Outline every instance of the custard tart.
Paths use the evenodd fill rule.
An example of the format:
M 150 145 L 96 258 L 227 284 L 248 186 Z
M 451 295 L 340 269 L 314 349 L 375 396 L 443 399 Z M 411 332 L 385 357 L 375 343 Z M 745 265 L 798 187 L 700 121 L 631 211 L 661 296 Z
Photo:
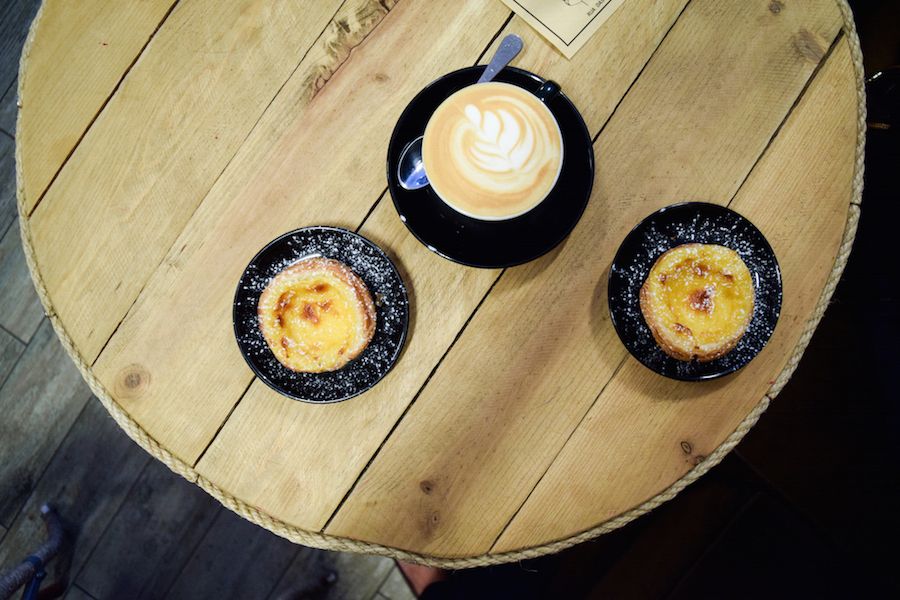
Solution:
M 259 325 L 266 343 L 280 363 L 293 371 L 315 373 L 338 370 L 361 354 L 372 339 L 376 324 L 375 306 L 366 285 L 352 270 L 340 261 L 319 257 L 313 257 L 298 261 L 280 272 L 270 281 L 260 297 L 258 304 Z
M 755 290 L 751 273 L 736 251 L 722 246 L 692 243 L 678 246 L 667 251 L 657 259 L 640 291 L 640 308 L 656 342 L 665 353 L 679 360 L 707 362 L 723 356 L 733 349 L 747 330 L 753 315 Z

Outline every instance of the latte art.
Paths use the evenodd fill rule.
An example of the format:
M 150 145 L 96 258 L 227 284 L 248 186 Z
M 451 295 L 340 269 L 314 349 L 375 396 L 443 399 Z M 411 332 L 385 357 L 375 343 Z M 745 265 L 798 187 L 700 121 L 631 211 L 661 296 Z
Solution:
M 482 111 L 474 104 L 467 104 L 464 110 L 467 120 L 458 120 L 454 135 L 455 154 L 466 159 L 460 166 L 474 171 L 471 176 L 478 176 L 479 172 L 498 173 L 509 173 L 520 170 L 533 171 L 525 163 L 535 158 L 535 124 L 530 122 L 527 110 L 521 110 L 521 106 L 515 106 L 513 101 L 510 106 L 500 107 L 496 111 L 490 110 Z
M 451 207 L 472 217 L 491 220 L 511 218 L 527 212 L 543 200 L 554 186 L 561 167 L 562 157 L 561 134 L 555 120 L 547 107 L 529 92 L 509 84 L 492 82 L 470 86 L 456 93 L 441 104 L 428 123 L 423 142 L 423 157 L 430 184 L 436 193 Z

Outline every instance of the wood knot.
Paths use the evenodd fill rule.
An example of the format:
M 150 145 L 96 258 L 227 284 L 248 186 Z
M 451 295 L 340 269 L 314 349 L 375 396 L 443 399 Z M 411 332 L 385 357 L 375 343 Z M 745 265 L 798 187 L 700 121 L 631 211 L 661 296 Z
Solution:
M 142 366 L 138 364 L 133 364 L 124 368 L 119 374 L 115 383 L 115 390 L 117 398 L 126 399 L 134 399 L 142 395 L 149 386 L 150 380 L 150 373 Z
M 793 36 L 793 44 L 800 56 L 816 64 L 820 62 L 826 51 L 823 43 L 812 33 L 806 29 L 801 29 L 798 33 Z
M 438 529 L 441 518 L 438 511 L 422 514 L 422 521 L 421 532 L 424 537 L 429 539 L 433 538 Z
M 131 372 L 126 374 L 124 381 L 126 388 L 133 389 L 139 387 L 141 382 L 141 374 L 137 372 Z
M 424 494 L 429 495 L 434 491 L 435 485 L 432 481 L 426 480 L 420 482 L 419 486 L 421 490 Z
M 770 11 L 774 14 L 778 14 L 782 11 L 784 7 L 783 3 L 777 0 L 773 0 L 768 7 Z
M 681 441 L 680 444 L 681 448 L 684 453 L 689 455 L 691 454 L 693 449 L 691 444 L 687 441 Z
M 376 73 L 373 78 L 376 82 L 381 83 L 387 82 L 389 79 L 388 75 L 387 75 L 383 73 Z

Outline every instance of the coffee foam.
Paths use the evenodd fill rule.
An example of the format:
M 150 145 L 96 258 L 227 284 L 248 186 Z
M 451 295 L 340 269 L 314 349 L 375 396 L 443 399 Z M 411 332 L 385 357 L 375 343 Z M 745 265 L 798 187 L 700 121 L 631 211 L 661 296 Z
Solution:
M 547 107 L 529 92 L 509 84 L 492 82 L 469 86 L 457 92 L 442 103 L 429 120 L 423 142 L 423 159 L 430 184 L 437 194 L 451 207 L 472 217 L 490 220 L 506 219 L 525 213 L 543 200 L 554 186 L 562 164 L 561 134 L 557 123 Z

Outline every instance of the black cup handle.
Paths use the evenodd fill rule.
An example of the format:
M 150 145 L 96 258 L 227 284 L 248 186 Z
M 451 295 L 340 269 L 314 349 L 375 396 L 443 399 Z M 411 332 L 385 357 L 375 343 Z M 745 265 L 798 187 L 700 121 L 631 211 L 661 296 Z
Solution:
M 547 80 L 533 93 L 541 102 L 546 103 L 560 93 L 561 89 L 559 84 L 551 80 Z

